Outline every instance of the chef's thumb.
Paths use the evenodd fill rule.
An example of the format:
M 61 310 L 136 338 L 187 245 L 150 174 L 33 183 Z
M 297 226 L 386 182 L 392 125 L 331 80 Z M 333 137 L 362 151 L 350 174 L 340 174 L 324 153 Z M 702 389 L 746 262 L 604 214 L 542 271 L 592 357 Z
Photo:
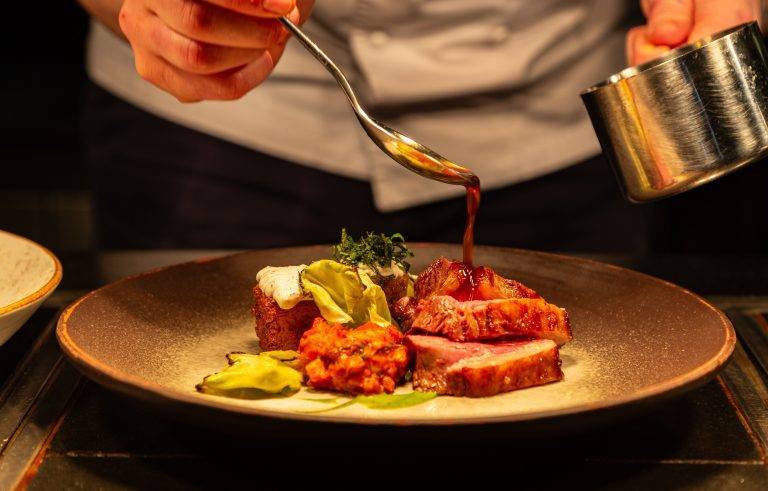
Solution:
M 645 0 L 644 8 L 648 22 L 648 40 L 655 45 L 674 47 L 686 42 L 693 28 L 694 16 L 694 0 Z
M 694 42 L 721 31 L 743 23 L 749 22 L 757 19 L 757 10 L 756 3 L 750 0 L 695 0 L 695 8 L 694 27 L 687 41 Z

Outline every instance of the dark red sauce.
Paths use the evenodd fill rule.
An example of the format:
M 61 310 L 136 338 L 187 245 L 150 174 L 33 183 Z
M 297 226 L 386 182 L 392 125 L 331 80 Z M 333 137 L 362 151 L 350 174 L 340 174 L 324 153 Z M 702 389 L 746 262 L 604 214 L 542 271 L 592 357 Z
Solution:
M 466 186 L 466 197 L 467 215 L 463 238 L 463 262 L 472 268 L 473 266 L 474 232 L 476 217 L 480 202 L 481 192 L 480 193 L 479 179 L 475 178 L 473 184 Z
M 450 266 L 456 277 L 460 278 L 458 287 L 450 293 L 450 295 L 460 301 L 468 301 L 474 299 L 475 287 L 475 281 L 472 267 L 463 262 L 455 262 Z
M 448 162 L 448 163 L 438 160 L 431 155 L 415 152 L 409 147 L 402 145 L 398 147 L 400 153 L 411 161 L 424 169 L 424 175 L 441 182 L 443 180 L 429 175 L 439 169 L 439 173 L 449 179 L 442 182 L 456 184 L 457 179 L 466 189 L 466 199 L 467 215 L 463 237 L 463 261 L 472 269 L 473 263 L 474 228 L 481 195 L 479 178 L 467 168 Z

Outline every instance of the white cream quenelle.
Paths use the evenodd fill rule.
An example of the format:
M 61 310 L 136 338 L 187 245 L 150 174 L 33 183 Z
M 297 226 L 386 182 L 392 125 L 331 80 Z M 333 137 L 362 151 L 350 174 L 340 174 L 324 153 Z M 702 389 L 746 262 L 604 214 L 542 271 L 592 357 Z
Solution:
M 385 278 L 391 277 L 398 278 L 406 274 L 406 272 L 396 263 L 393 260 L 390 265 L 386 267 L 382 266 L 377 266 L 375 271 L 369 266 L 362 263 L 358 264 L 357 271 L 361 271 L 371 276 L 373 276 L 377 274 Z
M 302 264 L 295 266 L 288 266 L 278 267 L 268 266 L 259 271 L 256 276 L 259 288 L 268 296 L 275 300 L 279 307 L 286 310 L 292 308 L 300 302 L 304 300 L 308 300 L 312 297 L 304 291 L 301 285 L 300 277 L 301 273 L 308 265 Z

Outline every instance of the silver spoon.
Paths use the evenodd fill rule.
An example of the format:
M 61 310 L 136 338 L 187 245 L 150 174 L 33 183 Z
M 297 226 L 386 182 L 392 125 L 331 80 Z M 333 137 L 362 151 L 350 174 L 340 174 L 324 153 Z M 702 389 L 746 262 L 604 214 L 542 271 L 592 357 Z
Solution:
M 447 183 L 466 186 L 479 186 L 479 178 L 468 169 L 451 162 L 425 146 L 370 117 L 358 100 L 355 93 L 344 74 L 338 67 L 324 52 L 291 21 L 284 17 L 279 20 L 319 62 L 331 73 L 346 95 L 361 125 L 368 135 L 380 149 L 401 165 L 414 172 L 425 177 Z

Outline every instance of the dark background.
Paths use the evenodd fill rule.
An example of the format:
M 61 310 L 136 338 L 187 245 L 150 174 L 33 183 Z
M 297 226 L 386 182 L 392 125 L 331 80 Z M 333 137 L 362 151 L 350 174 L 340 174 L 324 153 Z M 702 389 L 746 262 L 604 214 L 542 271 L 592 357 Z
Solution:
M 88 249 L 92 235 L 86 166 L 82 157 L 78 134 L 78 111 L 85 74 L 83 46 L 89 19 L 74 0 L 52 2 L 20 2 L 16 8 L 22 11 L 7 19 L 0 35 L 0 53 L 5 63 L 0 83 L 0 144 L 2 148 L 2 172 L 0 179 L 0 229 L 22 234 L 61 252 Z
M 87 16 L 73 0 L 38 4 L 23 2 L 20 9 L 28 10 L 13 17 L 19 20 L 0 33 L 5 67 L 0 84 L 0 143 L 2 147 L 3 163 L 0 178 L 0 228 L 24 235 L 40 242 L 60 253 L 89 251 L 93 246 L 92 200 L 78 132 L 79 108 L 84 86 L 83 46 L 88 26 Z M 764 190 L 768 181 L 768 164 L 761 162 L 707 186 L 647 207 L 654 217 L 653 253 L 733 254 L 768 253 L 768 197 Z

